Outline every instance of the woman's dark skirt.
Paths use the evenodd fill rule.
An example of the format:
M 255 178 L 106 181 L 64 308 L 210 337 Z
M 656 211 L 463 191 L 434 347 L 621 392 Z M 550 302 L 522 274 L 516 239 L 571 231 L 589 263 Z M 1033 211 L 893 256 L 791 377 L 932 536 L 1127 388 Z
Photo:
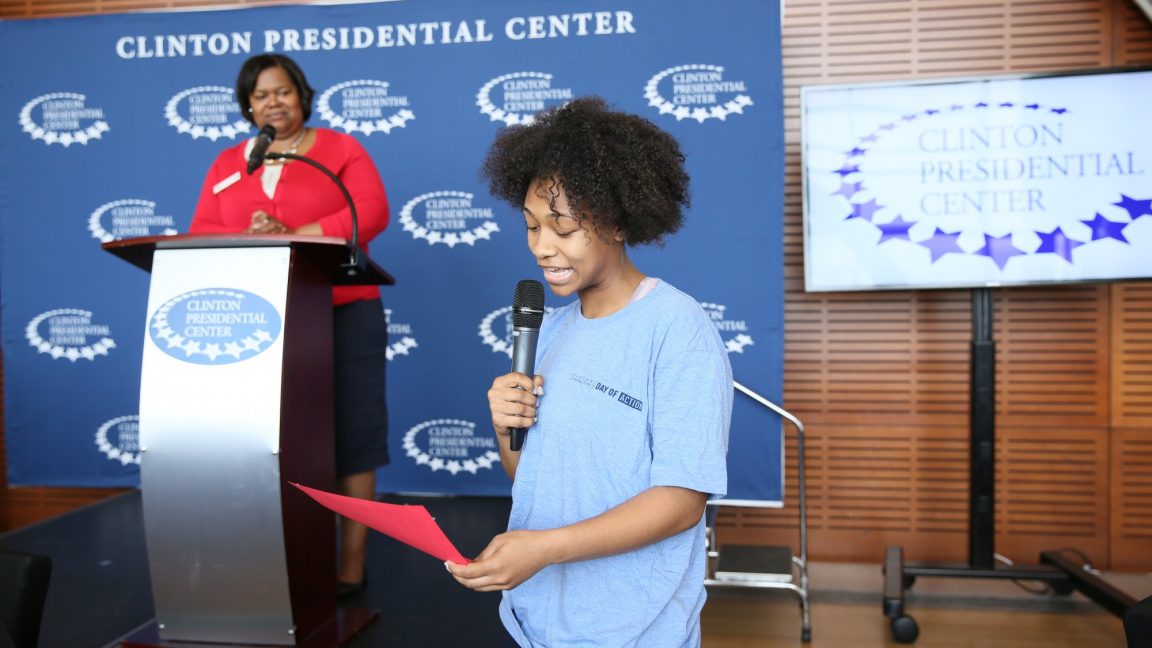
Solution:
M 372 470 L 389 463 L 387 439 L 388 428 L 386 394 L 386 377 L 388 336 L 386 319 L 380 298 L 353 302 L 336 306 L 333 311 L 336 462 L 336 475 L 342 477 Z

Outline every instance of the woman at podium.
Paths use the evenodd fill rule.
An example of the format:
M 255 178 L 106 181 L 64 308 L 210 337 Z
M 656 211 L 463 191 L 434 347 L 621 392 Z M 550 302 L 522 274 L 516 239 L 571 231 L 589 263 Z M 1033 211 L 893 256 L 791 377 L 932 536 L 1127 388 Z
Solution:
M 309 164 L 288 160 L 262 161 L 257 151 L 254 171 L 246 172 L 259 136 L 221 152 L 207 173 L 190 229 L 191 233 L 243 233 L 317 235 L 351 239 L 352 219 L 346 200 L 335 183 Z M 372 500 L 375 494 L 375 469 L 388 463 L 385 381 L 387 338 L 386 320 L 377 286 L 341 286 L 333 287 L 336 469 L 341 494 Z M 236 80 L 236 95 L 242 115 L 260 130 L 270 125 L 276 132 L 266 151 L 307 156 L 331 170 L 345 184 L 357 207 L 359 246 L 366 252 L 368 243 L 388 226 L 389 210 L 384 186 L 373 162 L 356 138 L 324 128 L 308 127 L 314 93 L 300 67 L 287 56 L 263 53 L 245 61 Z M 352 594 L 363 587 L 366 529 L 358 523 L 342 517 L 340 559 L 337 577 L 340 595 Z

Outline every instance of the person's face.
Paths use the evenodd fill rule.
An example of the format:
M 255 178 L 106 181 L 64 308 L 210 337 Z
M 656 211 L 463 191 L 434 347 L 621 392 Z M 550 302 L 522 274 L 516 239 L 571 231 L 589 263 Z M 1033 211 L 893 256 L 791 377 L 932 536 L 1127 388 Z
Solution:
M 258 129 L 270 124 L 276 129 L 278 136 L 283 137 L 297 132 L 303 125 L 303 113 L 300 96 L 289 74 L 282 67 L 273 67 L 264 70 L 258 75 L 255 87 L 249 98 L 252 109 L 252 116 Z
M 543 272 L 545 280 L 556 295 L 564 297 L 576 294 L 583 295 L 590 290 L 607 290 L 624 267 L 623 236 L 617 231 L 607 242 L 588 220 L 579 222 L 570 215 L 570 208 L 564 189 L 559 186 L 554 211 L 550 203 L 553 182 L 536 180 L 531 184 L 525 198 L 523 211 L 529 248 Z

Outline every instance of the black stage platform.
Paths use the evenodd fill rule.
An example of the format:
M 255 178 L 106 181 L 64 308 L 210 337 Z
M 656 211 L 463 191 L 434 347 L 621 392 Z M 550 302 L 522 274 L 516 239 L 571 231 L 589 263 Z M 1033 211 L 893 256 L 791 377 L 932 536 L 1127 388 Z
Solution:
M 120 640 L 154 621 L 139 492 L 134 491 L 28 527 L 0 535 L 0 548 L 50 556 L 54 563 L 40 638 L 40 648 L 97 648 L 118 645 Z M 466 646 L 502 648 L 508 643 L 497 613 L 499 593 L 474 593 L 458 585 L 436 559 L 369 531 L 366 590 L 342 604 L 380 610 L 380 618 L 348 644 L 351 648 L 378 647 L 415 648 Z M 505 529 L 511 502 L 509 498 L 383 496 L 382 501 L 425 505 L 465 557 L 477 555 L 491 538 Z M 188 643 L 192 647 L 212 645 Z

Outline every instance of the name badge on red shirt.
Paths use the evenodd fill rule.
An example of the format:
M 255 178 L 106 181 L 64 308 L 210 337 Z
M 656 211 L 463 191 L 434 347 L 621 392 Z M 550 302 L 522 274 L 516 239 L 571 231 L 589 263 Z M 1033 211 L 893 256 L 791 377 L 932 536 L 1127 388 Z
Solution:
M 239 181 L 242 176 L 240 171 L 236 171 L 231 175 L 217 183 L 213 187 L 213 193 L 218 194 L 225 189 Z

